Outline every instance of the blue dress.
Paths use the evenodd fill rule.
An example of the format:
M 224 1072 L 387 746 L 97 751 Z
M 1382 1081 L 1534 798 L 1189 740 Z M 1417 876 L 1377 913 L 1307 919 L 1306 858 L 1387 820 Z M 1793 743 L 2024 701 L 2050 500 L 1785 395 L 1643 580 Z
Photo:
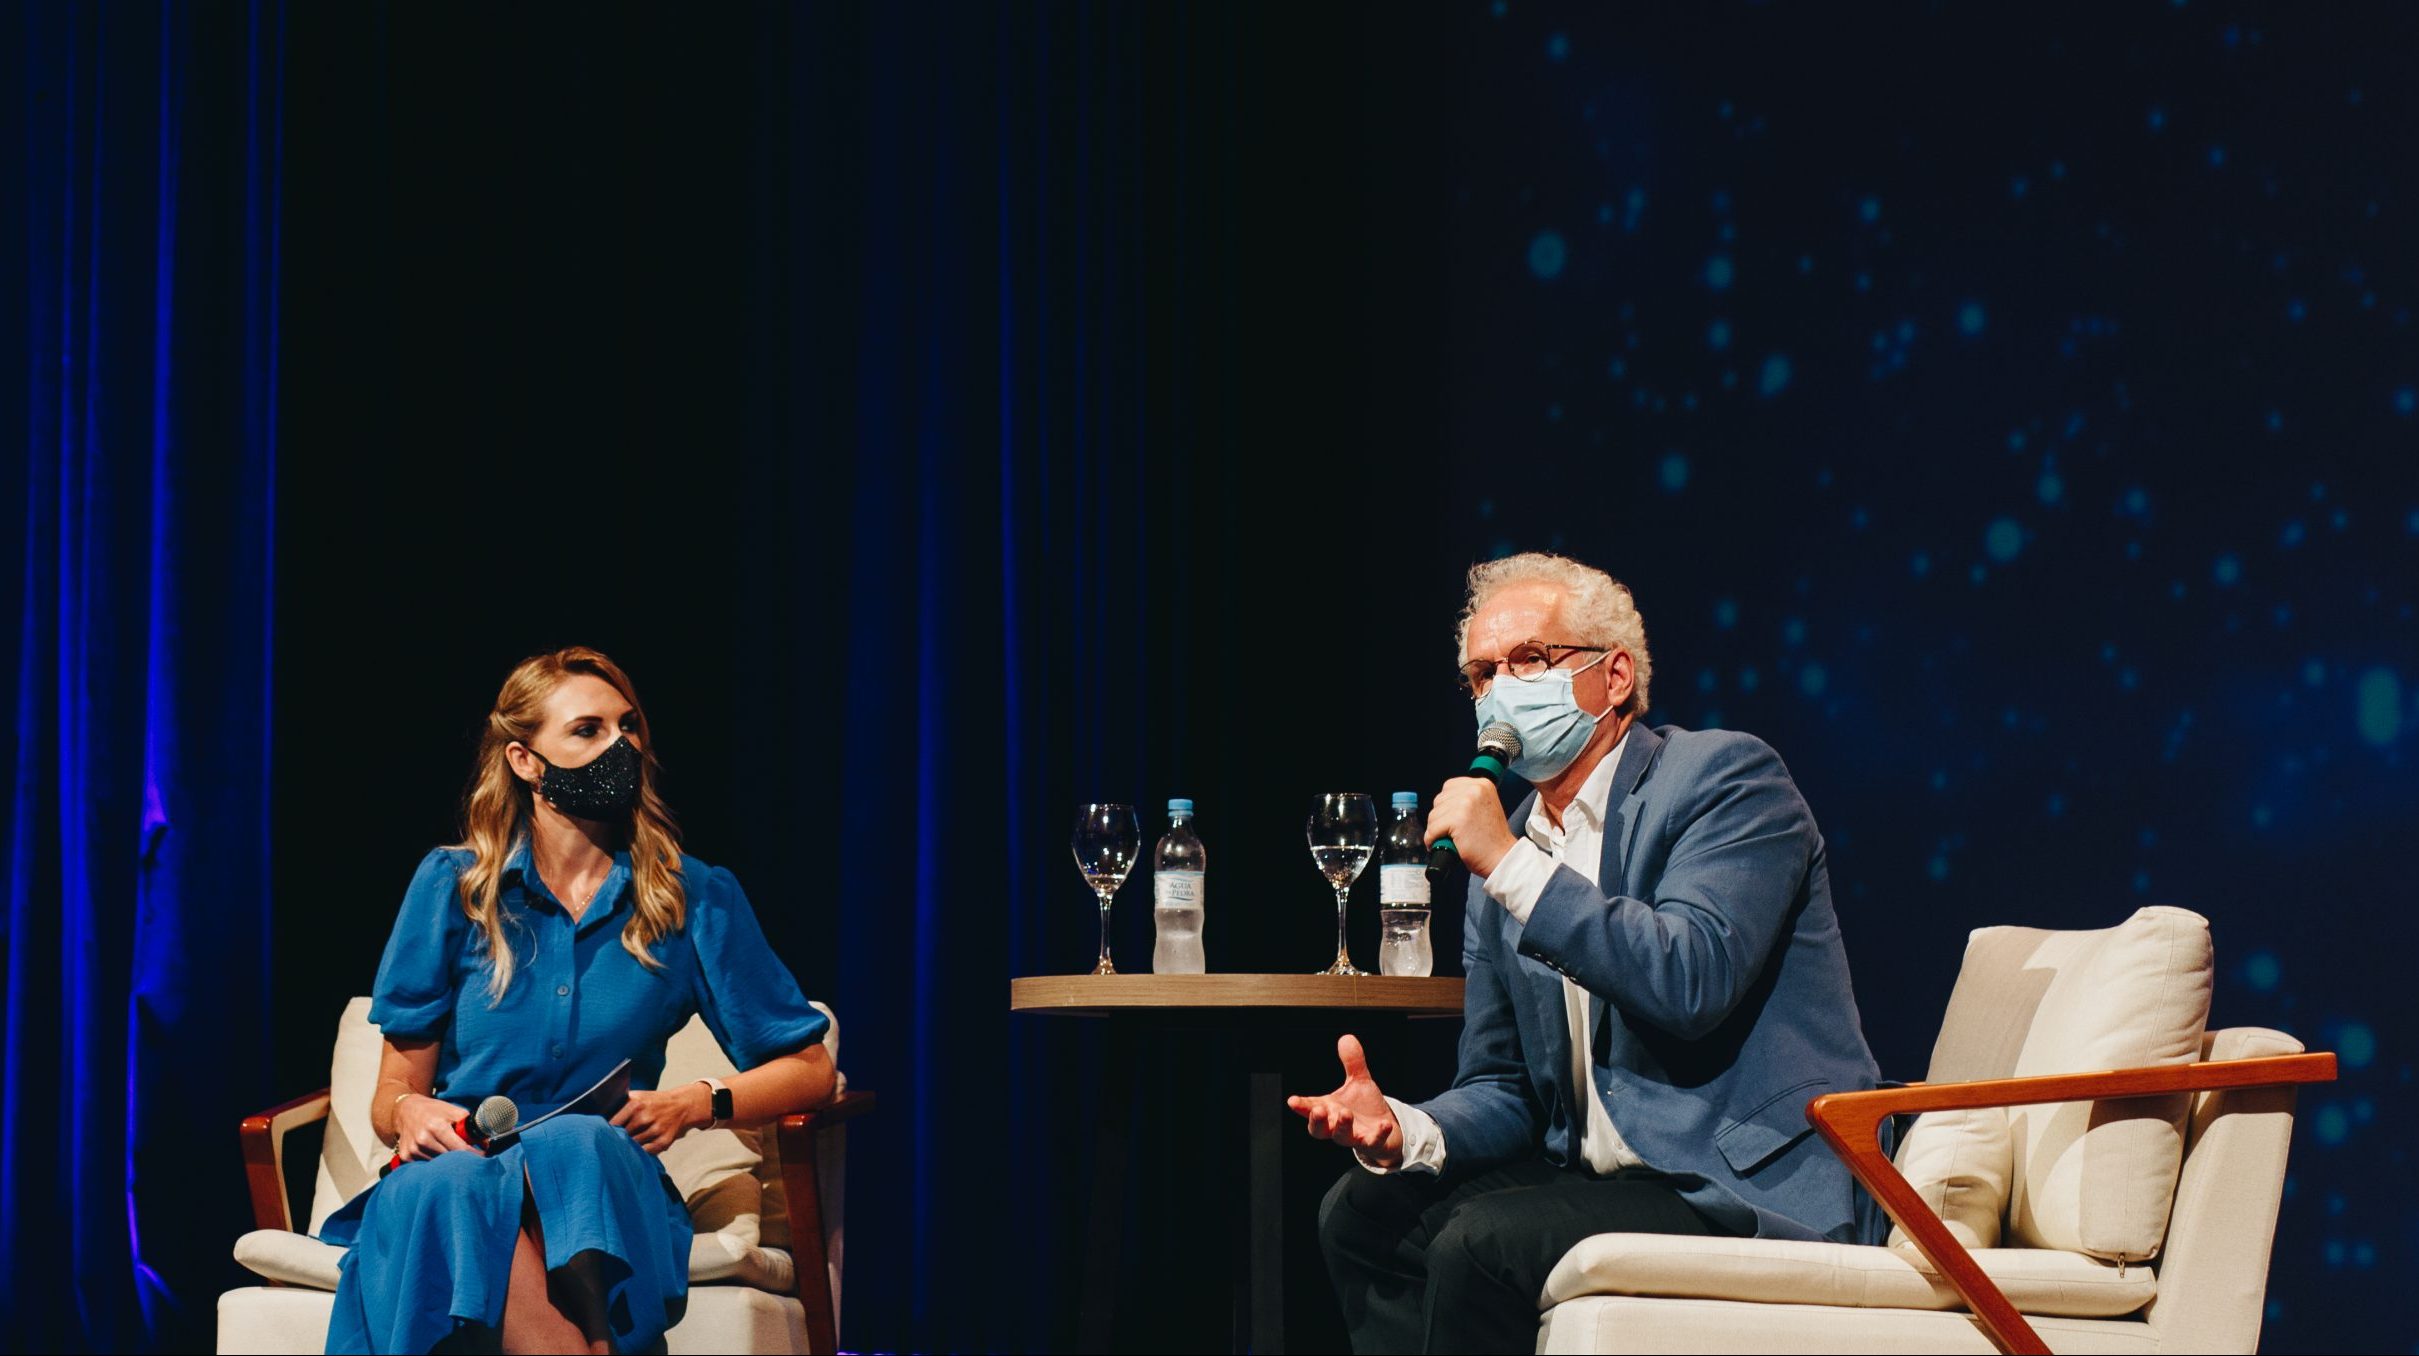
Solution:
M 661 969 L 643 967 L 620 943 L 633 904 L 628 854 L 622 853 L 584 916 L 575 924 L 535 872 L 524 840 L 508 860 L 499 897 L 517 965 L 507 993 L 490 1003 L 482 935 L 459 908 L 456 881 L 471 852 L 441 847 L 424 858 L 407 893 L 377 975 L 370 1017 L 389 1039 L 440 1041 L 433 1095 L 469 1108 L 494 1093 L 508 1096 L 529 1120 L 574 1098 L 626 1057 L 634 1090 L 656 1088 L 667 1040 L 697 1013 L 739 1067 L 749 1068 L 820 1041 L 827 1025 L 766 943 L 748 901 L 730 872 L 683 856 L 686 924 L 654 947 Z M 654 1350 L 685 1309 L 691 1226 L 683 1201 L 658 1161 L 601 1117 L 564 1115 L 533 1129 L 500 1155 L 454 1152 L 402 1166 L 329 1217 L 318 1237 L 345 1248 L 328 1352 L 426 1352 L 468 1326 L 500 1329 L 525 1188 L 539 1215 L 549 1271 L 582 1257 L 603 1288 L 611 1344 L 616 1351 Z

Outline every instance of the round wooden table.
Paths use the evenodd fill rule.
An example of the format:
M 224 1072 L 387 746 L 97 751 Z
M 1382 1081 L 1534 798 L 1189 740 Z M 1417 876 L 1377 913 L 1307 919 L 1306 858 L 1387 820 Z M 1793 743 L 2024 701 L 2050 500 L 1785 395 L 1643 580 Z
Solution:
M 1247 1031 L 1336 1025 L 1337 1017 L 1354 1013 L 1409 1019 L 1458 1018 L 1462 1013 L 1464 980 L 1455 977 L 1331 976 L 1310 974 L 1038 975 L 1011 979 L 1012 1013 L 1102 1019 L 1133 1027 L 1208 1027 Z M 1235 1274 L 1249 1275 L 1247 1317 L 1238 1316 L 1235 1349 L 1263 1353 L 1283 1352 L 1283 1237 L 1279 1155 L 1290 1114 L 1277 1061 L 1244 1044 L 1249 1220 Z M 1102 1097 L 1081 1330 L 1083 1347 L 1106 1351 L 1118 1248 L 1119 1189 L 1131 1127 L 1121 1123 L 1125 1098 Z

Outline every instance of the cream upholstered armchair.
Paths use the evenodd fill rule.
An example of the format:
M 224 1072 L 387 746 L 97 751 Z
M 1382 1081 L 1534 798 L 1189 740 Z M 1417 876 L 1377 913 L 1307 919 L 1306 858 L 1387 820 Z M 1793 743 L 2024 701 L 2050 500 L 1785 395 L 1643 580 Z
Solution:
M 2335 1077 L 2333 1054 L 2307 1054 L 2289 1035 L 2253 1027 L 2205 1031 L 2214 963 L 2205 919 L 2182 909 L 2148 908 L 2116 928 L 2076 933 L 2005 927 L 1973 932 L 1924 1084 L 1821 1097 L 1808 1108 L 1809 1121 L 1898 1223 L 1888 1246 L 1610 1234 L 1585 1239 L 1560 1261 L 1541 1294 L 1540 1352 L 1744 1351 L 1839 1352 L 2254 1352 L 2293 1119 L 2295 1085 Z M 1892 1162 L 1876 1144 L 1883 1121 L 1921 1112 Z
M 761 1131 L 705 1130 L 685 1135 L 662 1157 L 694 1220 L 688 1310 L 666 1338 L 669 1352 L 836 1352 L 841 1292 L 846 1121 L 872 1108 L 873 1093 L 847 1091 L 844 1077 L 835 1103 Z M 368 1020 L 369 998 L 356 997 L 340 1019 L 328 1088 L 245 1119 L 240 1130 L 258 1228 L 237 1241 L 234 1256 L 267 1284 L 228 1291 L 219 1301 L 218 1348 L 221 1352 L 317 1353 L 324 1350 L 342 1250 L 312 1236 L 332 1213 L 373 1182 L 388 1152 L 369 1129 L 369 1107 L 379 1063 L 381 1034 Z M 667 1045 L 663 1085 L 730 1074 L 734 1068 L 701 1020 L 694 1018 Z M 286 1188 L 285 1142 L 291 1130 L 325 1122 L 308 1222 L 298 1231 Z M 825 1046 L 838 1066 L 837 1018 L 826 1031 Z

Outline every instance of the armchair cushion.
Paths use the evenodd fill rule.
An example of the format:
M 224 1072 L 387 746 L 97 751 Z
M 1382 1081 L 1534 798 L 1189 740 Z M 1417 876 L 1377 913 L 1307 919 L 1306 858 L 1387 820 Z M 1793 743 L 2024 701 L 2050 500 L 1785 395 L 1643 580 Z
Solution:
M 749 1231 L 771 1245 L 786 1246 L 789 1240 L 786 1196 L 773 1136 L 767 1128 L 696 1130 L 678 1140 L 663 1155 L 664 1165 L 701 1231 L 727 1229 L 742 1215 L 755 1217 Z M 662 1085 L 667 1088 L 706 1077 L 729 1077 L 736 1068 L 701 1020 L 694 1018 L 668 1040 Z M 828 1005 L 813 1003 L 828 1020 L 822 1042 L 835 1068 L 837 1092 L 846 1090 L 846 1076 L 839 1073 L 839 1021 Z
M 1589 1237 L 1564 1256 L 1546 1281 L 1542 1301 L 1546 1307 L 1589 1295 L 1610 1294 L 1893 1309 L 1957 1310 L 1964 1304 L 1949 1283 L 1930 1270 L 1918 1253 L 1892 1248 L 1761 1238 L 1697 1237 L 1613 1233 Z M 2151 1268 L 2110 1264 L 2077 1252 L 2034 1248 L 1976 1249 L 1973 1256 L 2018 1309 L 2030 1314 L 2108 1318 L 2134 1313 L 2155 1297 L 2156 1279 Z
M 371 1105 L 380 1067 L 383 1038 L 380 1029 L 368 1020 L 370 997 L 353 996 L 339 1022 L 330 1071 L 330 1103 L 307 1231 L 314 1236 L 337 1209 L 377 1181 L 377 1169 L 392 1152 L 377 1138 L 370 1124 Z
M 234 1259 L 252 1272 L 270 1281 L 313 1289 L 332 1291 L 338 1286 L 339 1265 L 344 1249 L 304 1234 L 286 1230 L 268 1229 L 247 1232 L 235 1242 Z
M 2001 1240 L 2002 1219 L 2008 1200 L 2012 1152 L 2009 1117 L 2004 1107 L 1925 1112 L 1902 1146 L 1894 1162 L 1901 1174 L 1962 1245 L 1970 1250 L 1996 1248 Z M 1888 1241 L 1891 1247 L 1914 1246 L 1903 1229 L 1893 1227 Z
M 2180 908 L 2148 907 L 2115 928 L 2071 932 L 1997 926 L 1973 932 L 1934 1052 L 1929 1081 L 1950 1082 L 2189 1063 L 2197 1060 L 2210 1002 L 2214 961 L 2206 919 Z M 2004 1241 L 2024 1246 L 2083 1252 L 2109 1260 L 2138 1261 L 2155 1256 L 2165 1232 L 2182 1156 L 2188 1098 L 2177 1095 L 2133 1100 L 2022 1106 L 2006 1111 L 2012 1157 Z M 1948 1131 L 1928 1115 L 1910 1131 L 1907 1153 L 1919 1158 L 1934 1151 L 1916 1142 Z
M 751 1215 L 743 1227 L 714 1232 L 699 1231 L 692 1240 L 688 1275 L 692 1284 L 731 1281 L 781 1293 L 789 1293 L 795 1281 L 795 1266 L 787 1251 L 760 1246 Z M 310 1236 L 285 1230 L 254 1230 L 237 1239 L 234 1258 L 252 1272 L 275 1283 L 334 1292 L 339 1282 L 339 1265 L 345 1249 Z

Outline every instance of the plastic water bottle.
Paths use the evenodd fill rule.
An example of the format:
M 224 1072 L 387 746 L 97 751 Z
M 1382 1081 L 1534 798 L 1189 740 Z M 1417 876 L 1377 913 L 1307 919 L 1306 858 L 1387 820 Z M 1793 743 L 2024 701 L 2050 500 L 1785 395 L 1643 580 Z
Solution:
M 1166 803 L 1171 822 L 1169 831 L 1160 839 L 1155 852 L 1153 882 L 1156 931 L 1152 970 L 1156 974 L 1205 973 L 1202 933 L 1205 896 L 1206 851 L 1193 826 L 1193 801 L 1179 798 Z
M 1428 850 L 1424 842 L 1424 819 L 1416 792 L 1395 792 L 1392 797 L 1394 820 L 1383 840 L 1380 859 L 1381 922 L 1380 974 L 1394 976 L 1429 976 L 1433 967 L 1430 887 L 1426 869 Z

